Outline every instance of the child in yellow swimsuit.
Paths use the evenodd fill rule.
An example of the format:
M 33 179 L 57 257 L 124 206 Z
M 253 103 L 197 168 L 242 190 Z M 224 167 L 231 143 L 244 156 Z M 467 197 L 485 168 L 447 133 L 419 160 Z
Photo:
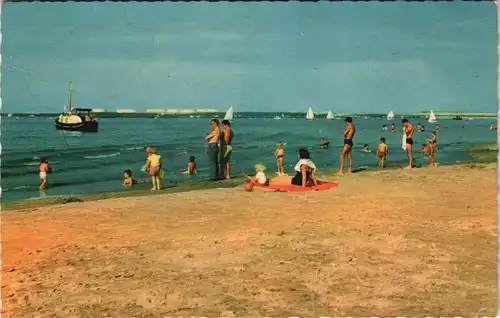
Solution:
M 152 187 L 151 191 L 160 190 L 160 183 L 161 161 L 161 156 L 157 155 L 156 152 L 156 148 L 154 147 L 147 147 L 146 150 L 148 154 L 147 161 L 144 169 L 149 171 L 149 174 L 152 178 L 152 183 L 153 187 Z

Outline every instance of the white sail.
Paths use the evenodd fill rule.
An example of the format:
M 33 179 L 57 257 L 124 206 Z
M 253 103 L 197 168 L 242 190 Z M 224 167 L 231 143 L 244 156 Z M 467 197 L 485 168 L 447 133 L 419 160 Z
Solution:
M 227 111 L 224 117 L 224 120 L 227 120 L 232 121 L 233 119 L 233 107 L 230 107 Z
M 314 114 L 311 107 L 309 107 L 306 115 L 306 119 L 309 120 L 313 120 L 314 118 Z
M 437 119 L 433 111 L 431 109 L 428 120 L 429 123 L 433 123 L 437 122 Z
M 392 112 L 394 111 L 390 111 L 387 115 L 387 119 L 389 120 L 393 120 L 395 117 L 394 113 Z
M 334 116 L 332 112 L 331 111 L 330 109 L 326 117 L 326 119 L 334 119 Z

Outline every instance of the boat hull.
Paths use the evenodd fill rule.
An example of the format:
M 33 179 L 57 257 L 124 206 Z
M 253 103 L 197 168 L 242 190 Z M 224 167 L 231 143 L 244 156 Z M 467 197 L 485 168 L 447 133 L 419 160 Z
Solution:
M 97 121 L 93 121 L 80 123 L 62 123 L 57 119 L 56 118 L 55 123 L 56 130 L 76 131 L 87 132 L 98 132 L 98 123 Z

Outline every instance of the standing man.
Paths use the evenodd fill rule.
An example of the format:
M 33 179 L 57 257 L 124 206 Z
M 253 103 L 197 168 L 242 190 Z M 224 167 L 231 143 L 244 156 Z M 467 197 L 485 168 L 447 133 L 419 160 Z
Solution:
M 234 135 L 233 131 L 230 126 L 231 126 L 230 121 L 226 119 L 222 121 L 223 127 L 220 138 L 220 145 L 221 143 L 220 152 L 220 177 L 223 178 L 230 179 L 230 160 L 232 149 L 231 143 Z
M 218 162 L 219 144 L 218 146 L 220 136 L 219 123 L 218 119 L 212 119 L 210 123 L 212 130 L 213 131 L 204 138 L 208 142 L 207 149 L 207 153 L 209 162 L 210 180 L 214 181 L 218 179 L 219 175 L 219 166 Z
M 403 130 L 405 134 L 406 138 L 406 150 L 408 158 L 408 166 L 404 167 L 409 169 L 413 167 L 412 148 L 413 142 L 414 126 L 407 120 L 409 119 L 403 119 L 402 122 L 403 126 Z
M 347 155 L 348 161 L 348 169 L 347 173 L 350 174 L 352 173 L 352 154 L 353 140 L 355 133 L 355 127 L 352 122 L 352 117 L 345 117 L 346 128 L 343 135 L 344 139 L 344 145 L 341 151 L 340 158 L 340 167 L 337 174 L 342 175 L 343 173 L 345 156 Z

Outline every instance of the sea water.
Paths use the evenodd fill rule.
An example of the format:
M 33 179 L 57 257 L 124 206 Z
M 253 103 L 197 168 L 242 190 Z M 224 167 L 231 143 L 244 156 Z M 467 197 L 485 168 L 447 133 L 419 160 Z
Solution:
M 2 199 L 10 200 L 39 197 L 39 157 L 46 156 L 55 172 L 49 175 L 49 195 L 79 194 L 121 190 L 123 170 L 132 169 L 134 179 L 150 179 L 143 169 L 146 155 L 144 147 L 151 144 L 157 147 L 167 173 L 165 182 L 190 178 L 178 172 L 186 167 L 189 156 L 195 156 L 199 171 L 195 179 L 207 179 L 208 175 L 204 138 L 210 131 L 209 119 L 196 118 L 158 119 L 100 119 L 99 133 L 64 132 L 55 130 L 53 118 L 30 118 L 24 119 L 2 118 L 2 158 L 1 173 Z M 340 119 L 332 120 L 275 119 L 250 118 L 236 120 L 231 124 L 234 131 L 231 173 L 235 177 L 242 173 L 253 174 L 255 163 L 265 163 L 271 175 L 275 170 L 274 151 L 278 141 L 286 142 L 284 162 L 287 170 L 291 170 L 297 161 L 297 150 L 302 147 L 308 147 L 319 170 L 339 167 L 339 150 L 343 145 L 344 122 Z M 386 163 L 390 165 L 405 165 L 407 155 L 401 148 L 401 126 L 399 120 L 394 120 L 398 130 L 393 133 L 390 129 L 391 120 L 354 118 L 357 130 L 354 141 L 353 158 L 355 167 L 377 165 L 376 148 L 381 136 L 386 137 L 389 150 Z M 464 149 L 471 144 L 496 141 L 496 133 L 488 129 L 492 119 L 475 119 L 468 122 L 442 119 L 439 123 L 441 130 L 438 134 L 439 149 L 436 159 L 439 163 L 452 163 L 471 159 Z M 426 132 L 415 132 L 414 156 L 416 164 L 428 164 L 427 159 L 420 152 L 421 145 L 434 129 L 434 125 L 426 123 L 424 119 L 413 119 L 415 127 L 419 121 L 426 126 Z M 320 136 L 331 143 L 328 149 L 320 149 Z M 364 153 L 360 151 L 364 144 L 369 144 L 372 153 Z M 389 126 L 389 131 L 380 130 L 385 123 Z

